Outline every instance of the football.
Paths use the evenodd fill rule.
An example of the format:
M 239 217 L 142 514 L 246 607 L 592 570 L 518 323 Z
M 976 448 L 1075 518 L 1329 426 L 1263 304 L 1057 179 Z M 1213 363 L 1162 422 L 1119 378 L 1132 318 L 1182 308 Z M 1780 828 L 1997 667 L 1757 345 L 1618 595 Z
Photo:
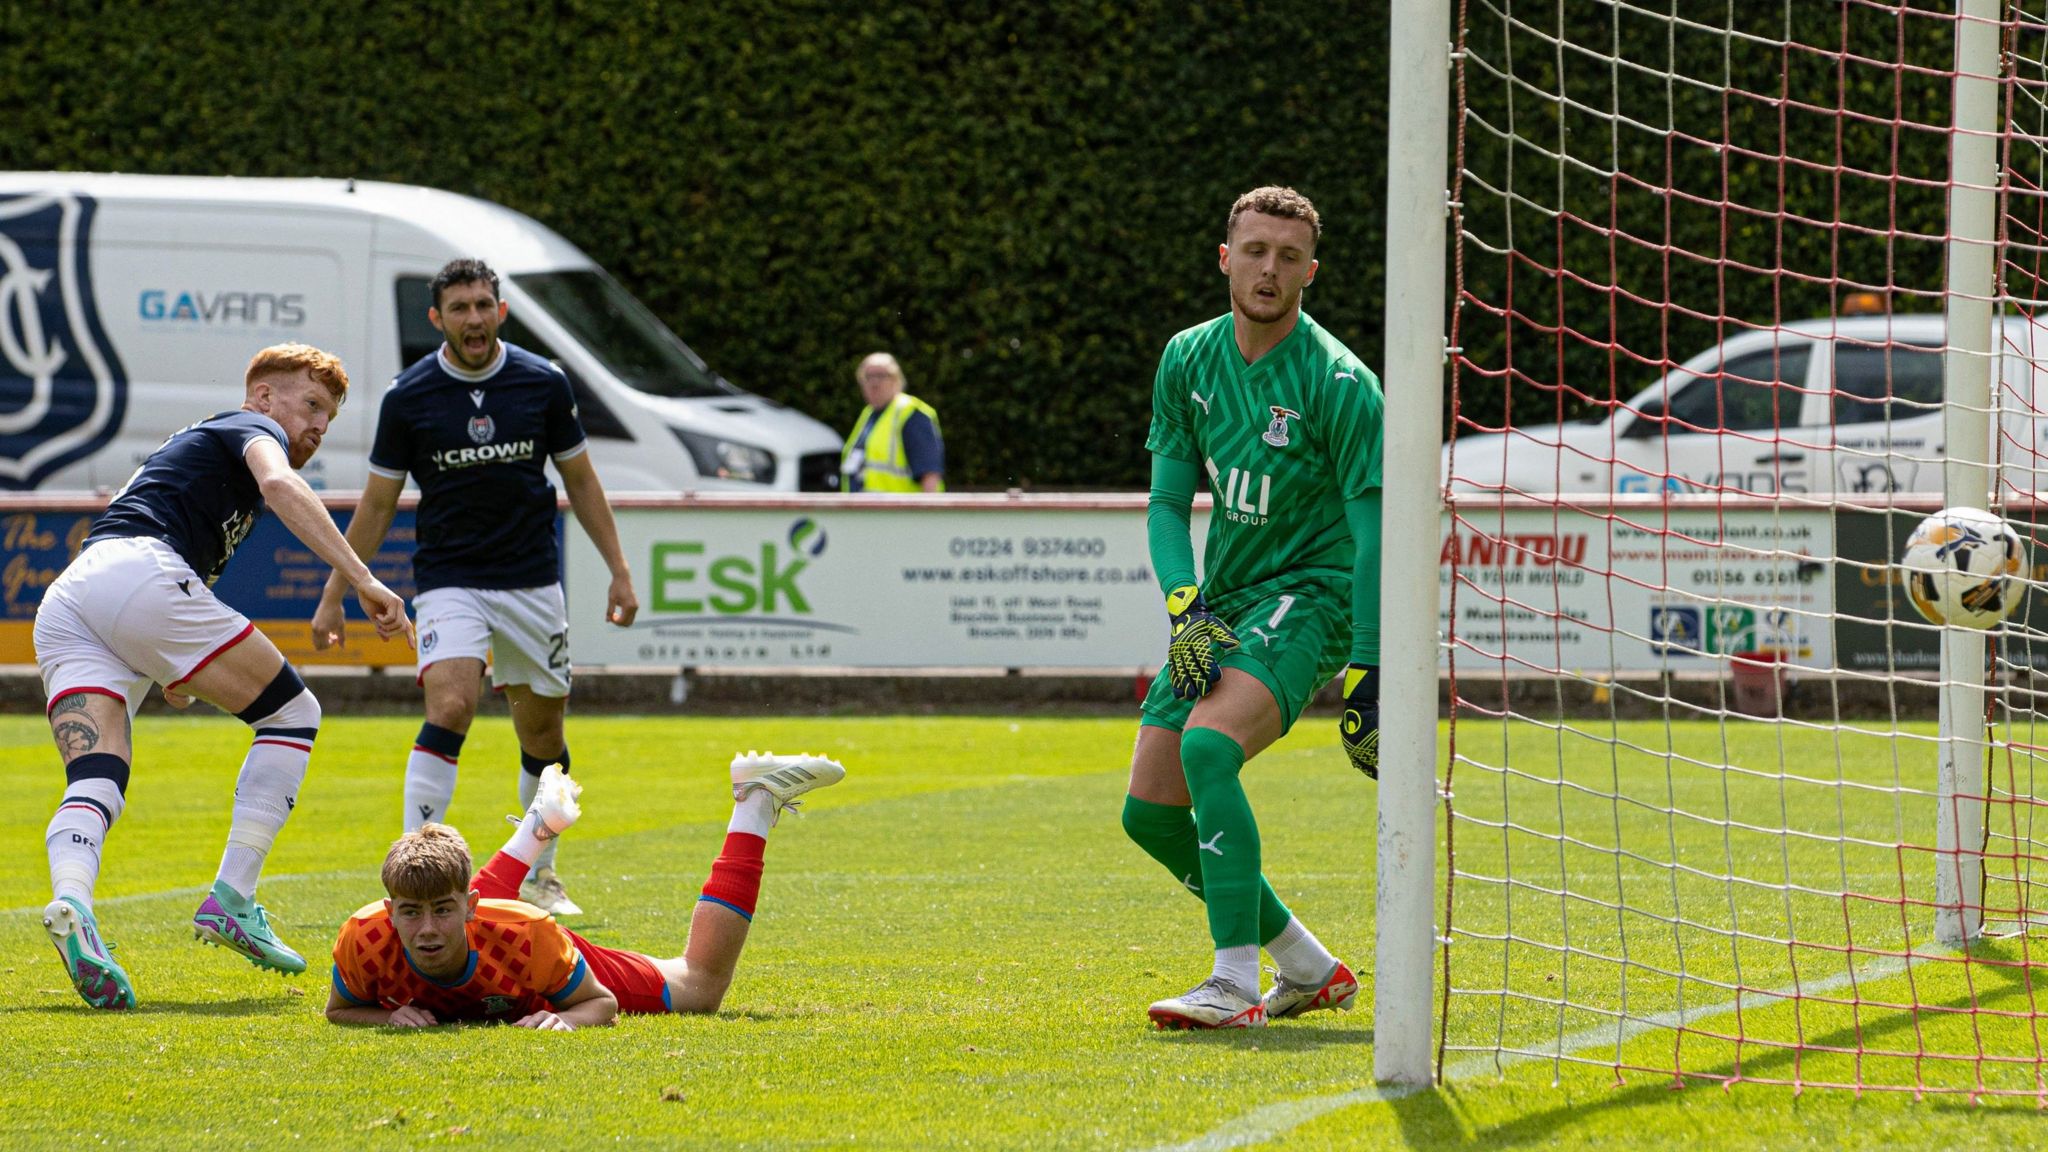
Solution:
M 2017 532 L 2003 519 L 1982 509 L 1950 508 L 1932 514 L 1920 523 L 1906 543 L 1901 564 L 1909 599 L 1921 615 L 1934 624 L 1989 629 L 2007 618 L 2025 595 L 2025 547 Z

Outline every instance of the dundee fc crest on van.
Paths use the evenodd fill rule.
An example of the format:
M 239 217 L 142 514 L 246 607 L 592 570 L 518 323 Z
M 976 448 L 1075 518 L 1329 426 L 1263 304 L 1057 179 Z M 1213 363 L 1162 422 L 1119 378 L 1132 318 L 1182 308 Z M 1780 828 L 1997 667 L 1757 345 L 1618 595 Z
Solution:
M 120 426 L 127 397 L 127 379 L 97 316 L 86 255 L 94 208 L 91 198 L 61 193 L 0 196 L 0 488 L 31 489 L 58 469 L 103 447 Z

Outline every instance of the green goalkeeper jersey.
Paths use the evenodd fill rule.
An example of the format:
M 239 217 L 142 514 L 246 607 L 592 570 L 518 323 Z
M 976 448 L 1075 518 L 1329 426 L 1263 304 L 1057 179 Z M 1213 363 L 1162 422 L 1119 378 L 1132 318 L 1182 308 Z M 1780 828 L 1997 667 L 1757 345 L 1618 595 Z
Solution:
M 1198 463 L 1208 480 L 1214 504 L 1204 550 L 1202 585 L 1206 599 L 1221 611 L 1279 582 L 1306 580 L 1348 590 L 1353 578 L 1354 546 L 1344 504 L 1381 486 L 1383 396 L 1378 379 L 1341 341 L 1302 312 L 1292 333 L 1254 364 L 1246 365 L 1236 345 L 1231 314 L 1173 336 L 1159 362 L 1147 450 Z

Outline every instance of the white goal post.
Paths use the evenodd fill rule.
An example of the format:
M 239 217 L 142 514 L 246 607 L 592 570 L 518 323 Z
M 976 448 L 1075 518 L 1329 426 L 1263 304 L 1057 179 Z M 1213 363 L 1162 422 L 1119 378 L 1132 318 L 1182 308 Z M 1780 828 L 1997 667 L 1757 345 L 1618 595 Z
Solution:
M 1440 531 L 1439 453 L 1445 358 L 1448 123 L 1450 87 L 1450 8 L 1448 0 L 1405 0 L 1393 5 L 1387 206 L 1386 421 L 1383 466 L 1383 541 L 1435 541 Z M 1424 1086 L 1432 1081 L 1437 828 L 1438 600 L 1435 548 L 1382 546 L 1381 640 L 1383 683 L 1377 837 L 1374 1077 L 1380 1082 Z
M 1955 88 L 1950 167 L 1944 427 L 1945 444 L 1981 446 L 1982 456 L 1950 450 L 1944 463 L 1944 503 L 1950 507 L 1988 507 L 1992 502 L 1991 389 L 1995 279 L 1997 157 L 2000 0 L 1961 0 L 1955 39 Z M 1984 739 L 1986 652 L 1983 633 L 1947 628 L 1942 637 L 1936 868 L 1936 936 L 1940 943 L 1960 947 L 1982 933 L 1984 819 L 1985 755 Z

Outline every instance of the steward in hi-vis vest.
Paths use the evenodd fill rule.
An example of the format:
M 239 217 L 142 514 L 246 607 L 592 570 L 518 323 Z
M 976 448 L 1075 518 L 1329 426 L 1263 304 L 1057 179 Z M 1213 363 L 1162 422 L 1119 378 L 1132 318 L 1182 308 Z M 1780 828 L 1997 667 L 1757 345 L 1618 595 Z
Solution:
M 892 355 L 877 352 L 864 359 L 856 374 L 867 404 L 844 446 L 841 465 L 845 492 L 943 492 L 944 449 L 936 412 L 930 405 L 903 392 L 903 374 Z

